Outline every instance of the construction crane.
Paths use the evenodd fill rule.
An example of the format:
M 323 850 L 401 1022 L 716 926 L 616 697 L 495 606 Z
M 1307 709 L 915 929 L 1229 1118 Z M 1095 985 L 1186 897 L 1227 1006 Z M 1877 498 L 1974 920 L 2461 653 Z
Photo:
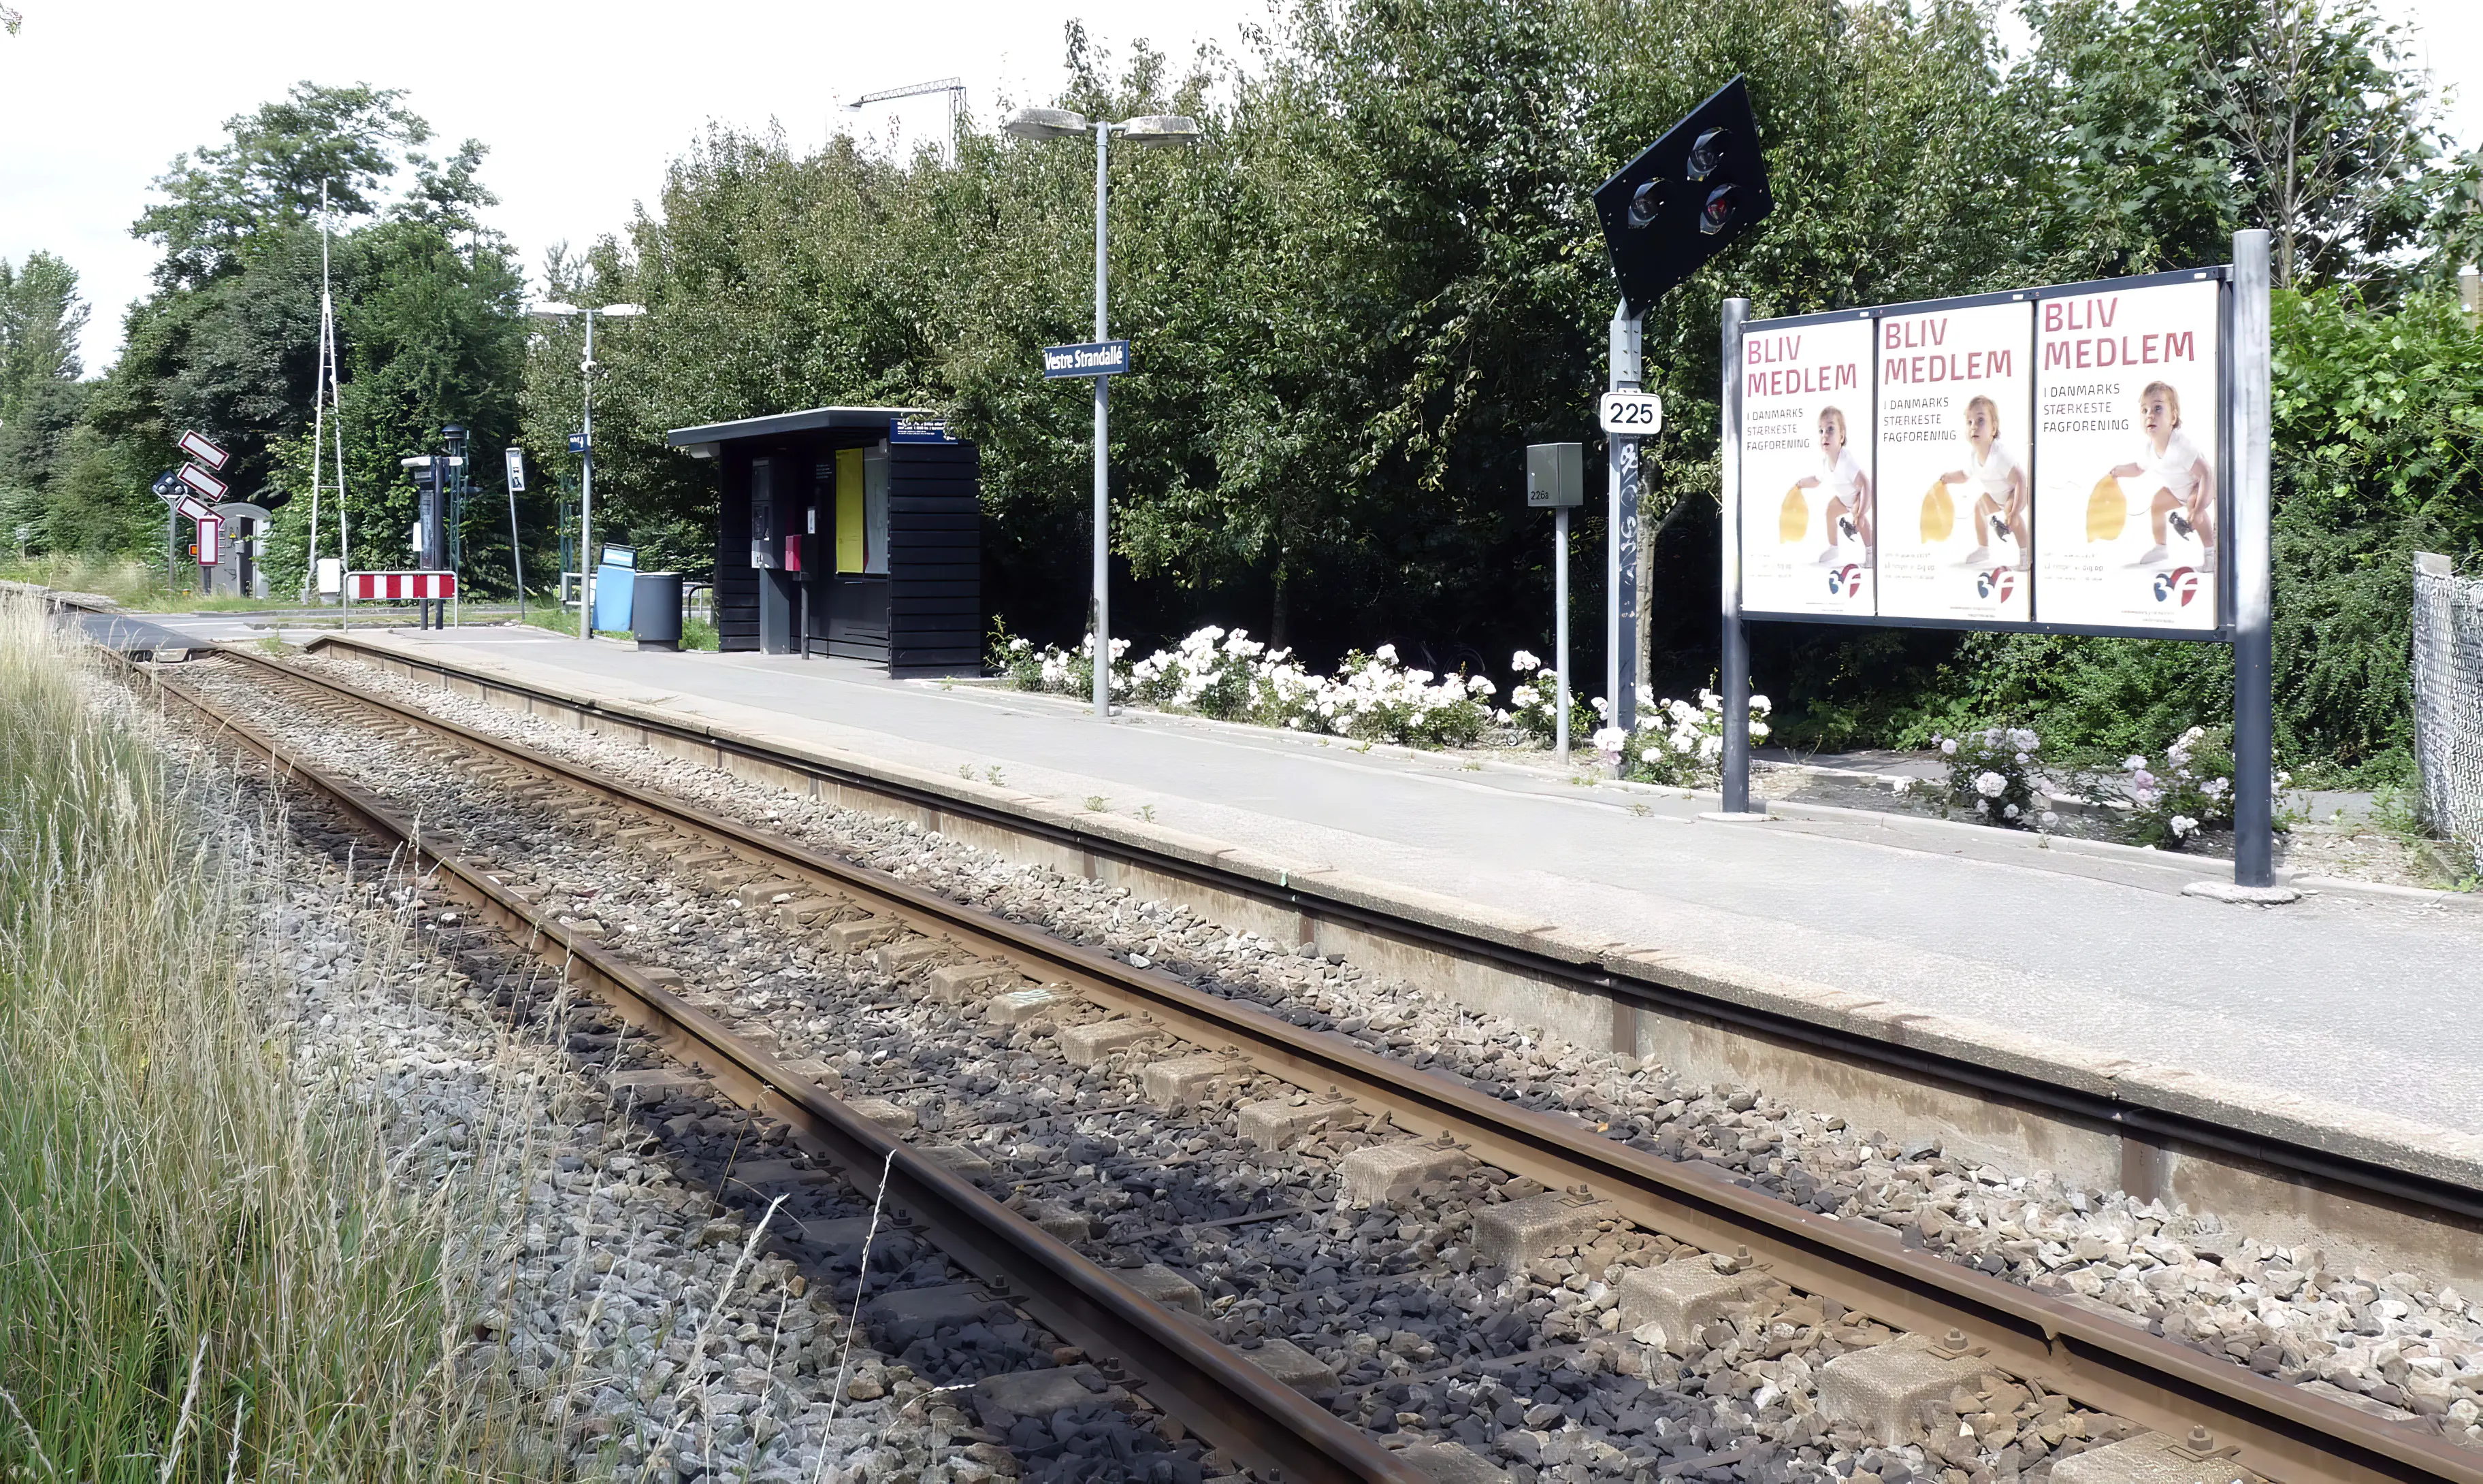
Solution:
M 945 159 L 952 167 L 956 162 L 956 143 L 958 119 L 965 106 L 966 89 L 960 77 L 949 77 L 868 93 L 847 104 L 848 111 L 857 111 L 871 103 L 940 93 L 948 93 L 948 134 Z

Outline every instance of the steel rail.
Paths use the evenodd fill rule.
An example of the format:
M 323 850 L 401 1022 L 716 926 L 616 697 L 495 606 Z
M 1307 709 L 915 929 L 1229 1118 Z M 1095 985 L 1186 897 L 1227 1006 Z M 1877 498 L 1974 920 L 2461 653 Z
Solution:
M 1451 1139 L 1486 1162 L 1559 1189 L 1580 1185 L 1638 1224 L 1720 1252 L 1748 1246 L 1754 1261 L 1784 1282 L 1919 1334 L 1962 1332 L 1993 1366 L 2180 1439 L 2203 1424 L 2240 1466 L 2281 1481 L 2444 1480 L 2483 1484 L 2483 1456 L 2090 1311 L 1911 1248 L 1879 1224 L 1819 1214 L 1599 1135 L 1576 1120 L 1518 1108 L 1449 1076 L 1411 1068 L 1335 1033 L 1301 1029 L 1254 1005 L 1215 996 L 1159 970 L 1135 968 L 1110 956 L 805 845 L 331 678 L 240 650 L 220 651 L 307 683 L 758 856 L 982 956 L 1017 963 L 1104 1004 L 1154 1019 L 1172 1037 L 1235 1051 L 1308 1089 L 1332 1088 L 1417 1134 Z
M 1153 1401 L 1236 1461 L 1321 1484 L 1432 1484 L 1428 1475 L 1199 1329 L 1140 1295 L 1104 1268 L 861 1115 L 701 1009 L 671 993 L 646 969 L 546 916 L 365 789 L 303 758 L 280 742 L 168 676 L 131 667 L 279 770 L 311 786 L 376 832 L 404 845 L 441 887 L 505 934 L 604 999 L 621 1017 L 674 1058 L 696 1068 L 739 1103 L 786 1121 L 811 1151 L 840 1168 L 857 1188 L 870 1191 L 887 1170 L 886 1196 L 901 1224 L 921 1226 L 944 1252 L 999 1296 L 1098 1357 L 1119 1360 L 1137 1374 Z M 532 766 L 543 765 L 530 755 L 493 748 Z M 482 740 L 435 725 L 472 745 Z
M 728 756 L 860 792 L 1101 858 L 1115 859 L 1214 891 L 1293 912 L 1632 1006 L 1695 1018 L 1913 1081 L 1929 1081 L 2100 1128 L 2159 1148 L 2189 1148 L 2239 1158 L 2309 1185 L 2333 1187 L 2410 1208 L 2415 1213 L 2483 1224 L 2483 1191 L 2461 1182 L 2020 1073 L 1728 999 L 1669 974 L 1661 965 L 1623 974 L 1586 953 L 1572 956 L 1519 946 L 1363 905 L 1286 881 L 1271 883 L 1240 871 L 1160 853 L 1064 824 L 782 751 L 702 728 L 557 695 L 503 676 L 478 674 L 361 646 L 346 634 L 312 641 L 518 695 L 554 709 L 588 715 L 713 751 L 720 767 Z

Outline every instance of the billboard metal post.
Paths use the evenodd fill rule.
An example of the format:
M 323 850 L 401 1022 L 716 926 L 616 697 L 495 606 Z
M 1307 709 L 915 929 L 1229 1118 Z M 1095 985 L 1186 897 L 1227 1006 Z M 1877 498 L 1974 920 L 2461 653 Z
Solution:
M 2234 235 L 2229 419 L 2234 437 L 2232 522 L 2226 542 L 2233 571 L 2235 696 L 2234 701 L 2235 886 L 2264 889 L 2275 886 L 2273 854 L 2272 556 L 2270 468 L 2271 411 L 2270 233 L 2247 229 Z
M 1749 662 L 1746 632 L 1741 614 L 1741 535 L 1739 525 L 1740 443 L 1739 433 L 1742 413 L 1741 339 L 1750 305 L 1749 299 L 1727 297 L 1722 305 L 1721 491 L 1724 513 L 1721 586 L 1722 652 L 1720 670 L 1723 737 L 1721 812 L 1729 816 L 1749 812 Z
M 1094 445 L 1092 539 L 1093 639 L 1093 708 L 1097 720 L 1108 720 L 1111 666 L 1109 610 L 1108 376 L 1098 376 L 1094 379 Z M 1112 125 L 1100 119 L 1095 124 L 1096 146 L 1095 226 L 1095 338 L 1100 343 L 1108 337 L 1107 293 L 1108 289 L 1107 218 L 1108 150 Z
M 1637 589 L 1640 535 L 1638 437 L 1612 433 L 1608 437 L 1608 567 L 1606 726 L 1628 731 L 1635 728 L 1639 596 Z M 1612 390 L 1637 390 L 1642 384 L 1642 322 L 1624 300 L 1611 322 L 1608 388 Z
M 1569 547 L 1570 543 L 1569 510 L 1565 505 L 1555 508 L 1555 572 L 1557 676 L 1556 693 L 1557 762 L 1564 768 L 1570 760 L 1570 683 Z

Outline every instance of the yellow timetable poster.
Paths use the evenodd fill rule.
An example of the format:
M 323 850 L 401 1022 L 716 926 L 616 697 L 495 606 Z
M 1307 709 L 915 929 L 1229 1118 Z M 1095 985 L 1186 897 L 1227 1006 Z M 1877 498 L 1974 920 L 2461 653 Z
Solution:
M 1883 617 L 2025 622 L 2033 610 L 2033 304 L 2018 302 L 1890 314 L 1878 321 L 1877 471 L 1882 488 L 1877 553 L 1878 613 Z
M 1873 324 L 1858 315 L 1804 322 L 1751 325 L 1743 338 L 1740 531 L 1744 609 L 1757 611 L 1874 615 L 1873 550 L 1878 532 L 1874 473 Z
M 2036 534 L 2039 621 L 2056 623 L 2211 631 L 2218 623 L 2217 576 L 2225 534 L 2220 528 L 2218 281 L 2204 278 L 2047 299 L 2037 305 L 2038 484 Z

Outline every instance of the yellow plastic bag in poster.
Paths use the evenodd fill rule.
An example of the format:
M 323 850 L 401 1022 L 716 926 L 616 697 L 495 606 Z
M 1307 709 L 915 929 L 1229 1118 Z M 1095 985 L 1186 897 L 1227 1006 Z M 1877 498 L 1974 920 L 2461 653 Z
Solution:
M 1921 519 L 1921 536 L 1926 545 L 1947 542 L 1954 533 L 1956 517 L 1955 503 L 1945 481 L 1935 481 L 1923 500 Z
M 1807 531 L 1809 523 L 1807 502 L 1801 487 L 1797 485 L 1789 489 L 1780 511 L 1779 527 L 1780 543 L 1789 544 L 1801 542 Z
M 2117 540 L 2125 527 L 2127 505 L 2126 496 L 2118 479 L 2107 475 L 2096 484 L 2091 494 L 2087 517 L 2087 536 L 2091 543 Z

